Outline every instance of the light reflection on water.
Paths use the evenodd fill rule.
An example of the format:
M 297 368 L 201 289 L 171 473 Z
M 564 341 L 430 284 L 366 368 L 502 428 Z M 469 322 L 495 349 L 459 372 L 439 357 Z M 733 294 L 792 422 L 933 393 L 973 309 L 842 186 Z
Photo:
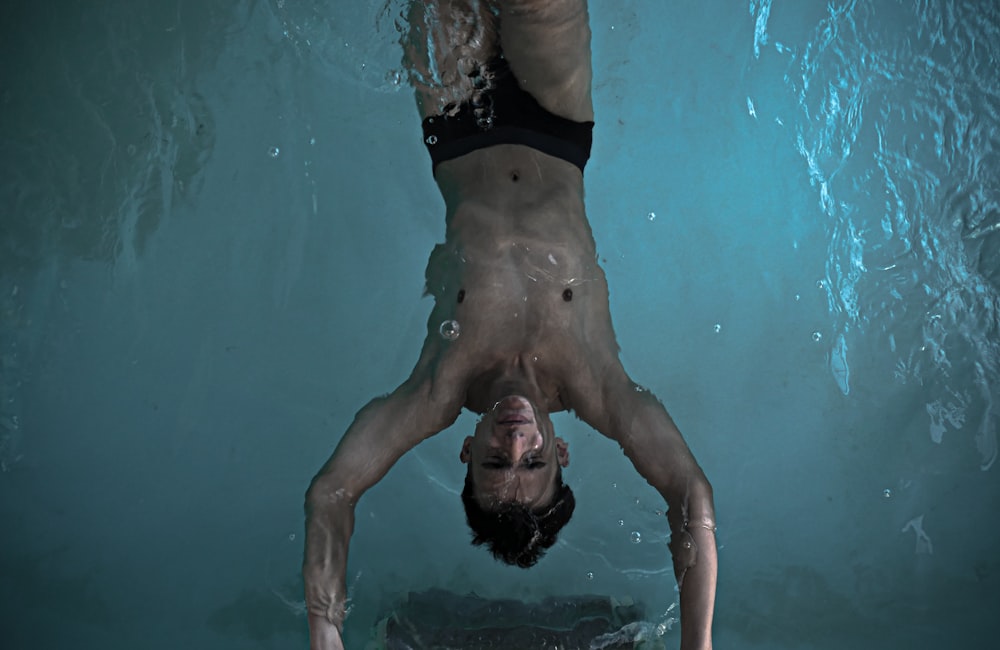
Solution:
M 972 436 L 984 471 L 996 461 L 1000 416 L 995 400 L 1000 384 L 1000 189 L 995 180 L 1000 174 L 1000 83 L 995 72 L 1000 53 L 1000 10 L 994 4 L 958 1 L 934 3 L 833 2 L 804 42 L 789 44 L 768 30 L 772 2 L 749 2 L 755 23 L 754 57 L 781 56 L 785 61 L 785 86 L 797 104 L 797 114 L 773 116 L 790 126 L 815 191 L 829 237 L 825 291 L 837 332 L 830 349 L 830 369 L 841 392 L 850 394 L 852 356 L 872 353 L 880 363 L 880 377 L 923 386 L 931 439 L 940 443 L 946 434 Z

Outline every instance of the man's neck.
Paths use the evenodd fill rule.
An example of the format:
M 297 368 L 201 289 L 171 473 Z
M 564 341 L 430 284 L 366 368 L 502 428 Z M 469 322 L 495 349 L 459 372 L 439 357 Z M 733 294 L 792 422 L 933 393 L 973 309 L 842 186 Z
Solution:
M 486 413 L 505 397 L 515 395 L 526 398 L 536 410 L 548 411 L 551 398 L 541 386 L 531 364 L 520 358 L 516 358 L 502 366 L 491 369 L 470 384 L 467 405 L 478 414 Z

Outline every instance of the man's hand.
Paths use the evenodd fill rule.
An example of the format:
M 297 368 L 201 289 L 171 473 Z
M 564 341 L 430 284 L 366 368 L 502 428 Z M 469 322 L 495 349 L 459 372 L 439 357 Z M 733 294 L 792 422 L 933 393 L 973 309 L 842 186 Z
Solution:
M 310 614 L 309 617 L 310 639 L 311 639 L 310 646 L 311 650 L 345 650 L 339 630 L 335 625 L 322 616 Z

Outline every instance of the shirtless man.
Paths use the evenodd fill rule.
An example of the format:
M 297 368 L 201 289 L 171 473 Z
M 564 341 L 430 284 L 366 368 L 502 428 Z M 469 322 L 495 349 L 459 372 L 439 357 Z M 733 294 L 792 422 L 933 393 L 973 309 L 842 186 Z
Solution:
M 303 573 L 313 650 L 340 649 L 345 608 L 347 555 L 357 501 L 409 449 L 453 424 L 463 407 L 482 415 L 472 436 L 466 438 L 459 456 L 468 466 L 464 500 L 476 543 L 488 542 L 496 558 L 529 567 L 553 541 L 573 509 L 572 494 L 562 482 L 560 469 L 568 464 L 568 444 L 554 434 L 550 413 L 567 410 L 619 444 L 636 469 L 667 501 L 674 571 L 680 590 L 681 650 L 710 649 L 717 565 L 712 488 L 667 412 L 656 398 L 631 380 L 622 366 L 609 312 L 608 290 L 584 208 L 583 168 L 589 156 L 592 121 L 590 38 L 586 0 L 418 0 L 412 5 L 408 57 L 436 181 L 447 205 L 445 244 L 436 246 L 427 268 L 427 290 L 436 297 L 422 351 L 410 377 L 388 396 L 373 399 L 358 414 L 327 463 L 314 478 L 306 496 L 307 526 Z

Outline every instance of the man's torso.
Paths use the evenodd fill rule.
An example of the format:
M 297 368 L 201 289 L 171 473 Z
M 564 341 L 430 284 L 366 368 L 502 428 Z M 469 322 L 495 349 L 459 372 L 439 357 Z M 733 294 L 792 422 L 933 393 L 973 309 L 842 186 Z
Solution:
M 427 268 L 427 289 L 437 300 L 429 325 L 429 337 L 441 337 L 437 327 L 447 321 L 456 320 L 461 331 L 455 340 L 434 341 L 434 373 L 466 388 L 465 406 L 480 413 L 489 407 L 484 389 L 494 378 L 517 367 L 534 378 L 544 394 L 550 412 L 572 408 L 573 396 L 590 393 L 602 366 L 617 359 L 617 349 L 611 325 L 605 276 L 597 261 L 594 240 L 584 211 L 582 174 L 573 165 L 520 145 L 499 145 L 440 164 L 436 176 L 448 208 L 446 241 L 435 249 Z

